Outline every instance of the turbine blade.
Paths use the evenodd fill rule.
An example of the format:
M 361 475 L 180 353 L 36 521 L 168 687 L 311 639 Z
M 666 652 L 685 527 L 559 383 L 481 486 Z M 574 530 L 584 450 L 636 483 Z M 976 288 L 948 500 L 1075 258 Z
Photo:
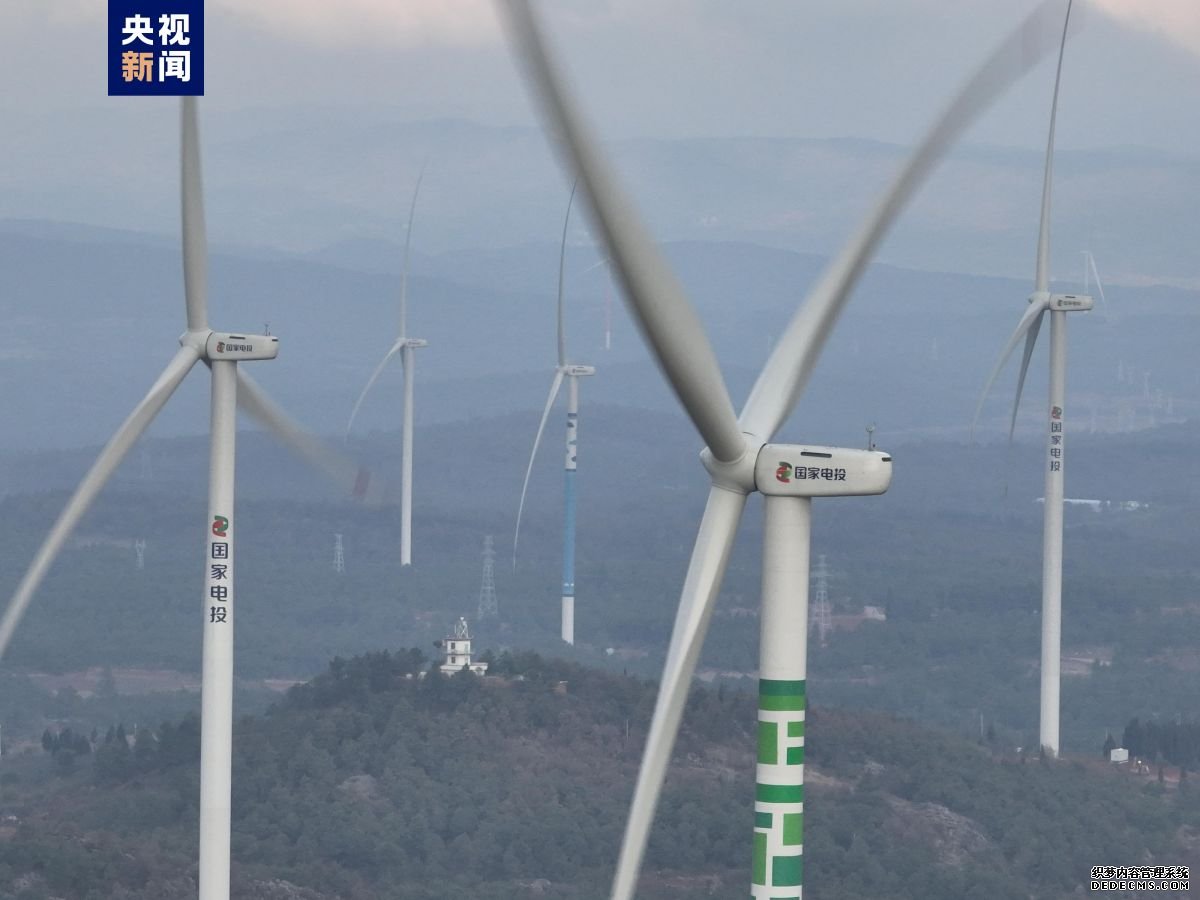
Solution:
M 369 391 L 383 372 L 388 362 L 402 349 L 406 339 L 402 336 L 385 355 L 370 377 L 354 406 L 347 425 L 345 438 L 348 439 L 357 414 Z
M 1052 192 L 1053 162 L 1058 99 L 1072 4 L 1072 0 L 1068 0 L 1066 14 L 1062 29 L 1051 108 L 1049 130 L 1044 168 L 1044 174 L 1035 275 L 1035 290 L 1041 292 L 1049 291 L 1049 263 L 1050 223 Z
M 1108 319 L 1109 315 L 1106 299 L 1100 277 L 1094 261 L 1094 256 L 1088 251 L 1088 258 L 1092 275 L 1095 281 L 1101 300 L 1105 318 Z
M 379 504 L 384 493 L 382 485 L 371 485 L 371 472 L 343 454 L 331 448 L 309 433 L 287 415 L 239 365 L 238 372 L 239 385 L 238 396 L 239 407 L 262 424 L 286 446 L 311 465 L 327 474 L 345 493 L 372 505 Z
M 207 241 L 203 199 L 196 97 L 183 97 L 181 108 L 181 207 L 183 260 L 187 331 L 203 331 L 207 329 L 206 304 L 207 260 Z
M 1035 302 L 1030 304 L 1020 320 L 1016 329 L 1002 350 L 981 391 L 970 427 L 970 441 L 973 442 L 975 429 L 985 401 L 994 383 L 1020 340 L 1033 327 L 1035 322 L 1039 323 L 1046 308 L 1044 302 L 1040 303 Z M 1027 344 L 1027 352 L 1031 352 L 1031 345 Z
M 612 900 L 633 900 L 638 875 L 665 775 L 681 720 L 697 659 L 702 646 L 747 496 L 714 486 L 710 491 L 684 584 L 673 632 L 621 849 L 612 891 Z
M 196 350 L 188 345 L 180 348 L 146 395 L 119 427 L 84 477 L 46 537 L 17 588 L 0 623 L 0 658 L 2 658 L 34 594 L 69 536 L 127 453 L 141 436 L 199 358 Z
M 551 385 L 548 398 L 535 437 L 532 450 L 524 480 L 520 498 L 514 534 L 513 551 L 513 568 L 516 569 L 517 552 L 520 528 L 529 480 L 542 435 L 550 413 L 564 378 L 563 372 L 560 368 L 556 373 Z
M 558 278 L 557 311 L 558 366 L 562 367 L 566 365 L 566 343 L 564 313 L 564 284 L 565 250 L 567 234 L 571 210 L 578 183 L 578 181 L 573 182 L 564 221 L 560 249 L 560 261 Z
M 401 279 L 399 326 L 399 337 L 402 341 L 407 335 L 406 327 L 407 291 L 407 283 L 409 268 L 411 239 L 417 203 L 425 171 L 425 165 L 423 165 L 416 183 L 411 201 L 405 239 Z
M 619 276 L 632 312 L 668 381 L 716 459 L 729 462 L 740 458 L 746 451 L 746 441 L 740 431 L 724 379 L 703 326 L 679 284 L 619 185 L 595 138 L 567 92 L 559 65 L 552 59 L 528 0 L 510 0 L 504 3 L 510 34 L 525 64 L 528 80 L 540 99 L 544 113 L 562 139 L 562 149 L 582 187 L 595 222 Z
M 1050 3 L 1045 1 L 1005 39 L 961 89 L 923 139 L 860 228 L 826 270 L 777 343 L 753 389 L 739 420 L 743 430 L 768 441 L 787 417 L 803 391 L 827 339 L 860 275 L 889 227 L 950 145 L 1002 92 L 1051 50 L 1058 20 Z
M 1014 398 L 1010 421 L 1009 440 L 1011 446 L 1015 431 L 1015 423 L 1029 364 L 1045 313 L 1044 310 L 1042 314 L 1036 317 L 1026 333 L 1022 362 L 1019 372 L 1017 386 Z

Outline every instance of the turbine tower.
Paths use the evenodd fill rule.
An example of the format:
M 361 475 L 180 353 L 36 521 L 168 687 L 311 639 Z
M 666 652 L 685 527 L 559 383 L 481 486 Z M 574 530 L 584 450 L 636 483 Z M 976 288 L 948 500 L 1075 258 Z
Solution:
M 1043 318 L 1050 312 L 1050 353 L 1043 537 L 1040 733 L 1040 745 L 1053 757 L 1059 754 L 1061 651 L 1061 606 L 1064 478 L 1066 461 L 1065 420 L 1066 313 L 1093 309 L 1093 299 L 1088 295 L 1052 294 L 1049 289 L 1049 249 L 1054 145 L 1058 99 L 1072 0 L 1068 0 L 1059 48 L 1046 153 L 1033 294 L 1029 298 L 1029 305 L 1005 347 L 982 390 L 971 427 L 972 435 L 989 390 L 1023 336 L 1025 340 L 1010 423 L 1009 438 L 1011 443 L 1025 378 Z
M 134 545 L 136 561 L 136 569 L 140 571 L 144 570 L 145 566 L 145 559 L 146 543 L 145 539 L 139 538 L 134 541 Z
M 570 363 L 567 356 L 564 311 L 564 275 L 566 238 L 577 185 L 573 184 L 564 218 L 560 251 L 557 298 L 557 333 L 558 363 L 544 410 L 536 434 L 523 485 L 518 508 L 514 535 L 513 564 L 515 569 L 522 515 L 529 481 L 543 431 L 564 379 L 567 384 L 567 408 L 564 494 L 563 572 L 561 602 L 561 639 L 568 644 L 574 644 L 576 503 L 577 442 L 579 397 L 578 378 L 595 375 L 595 367 Z
M 408 337 L 407 332 L 407 283 L 410 259 L 410 250 L 415 211 L 424 174 L 423 169 L 417 180 L 411 201 L 404 246 L 399 307 L 399 335 L 392 347 L 385 355 L 370 377 L 354 406 L 348 421 L 346 435 L 348 439 L 358 412 L 368 393 L 392 358 L 400 353 L 404 380 L 402 434 L 401 537 L 401 566 L 411 566 L 412 475 L 413 457 L 413 425 L 415 362 L 414 350 L 428 346 L 428 340 Z
M 494 564 L 495 554 L 492 535 L 487 535 L 484 540 L 482 577 L 477 612 L 477 619 L 481 621 L 487 618 L 498 618 L 499 614 L 494 575 Z
M 344 573 L 345 567 L 343 537 L 343 533 L 334 533 L 334 544 L 333 567 L 335 573 L 340 574 Z
M 508 26 L 553 134 L 581 184 L 632 311 L 665 376 L 707 446 L 700 457 L 712 483 L 685 581 L 612 891 L 613 900 L 632 899 L 645 846 L 693 674 L 748 495 L 762 492 L 765 506 L 759 693 L 759 739 L 751 897 L 801 896 L 807 610 L 812 497 L 880 494 L 890 485 L 891 459 L 885 453 L 854 449 L 768 443 L 797 403 L 852 289 L 894 219 L 955 137 L 1013 80 L 1034 64 L 1049 49 L 1047 10 L 1044 5 L 986 61 L 923 140 L 864 223 L 825 272 L 777 342 L 739 417 L 735 414 L 719 365 L 700 320 L 618 183 L 593 134 L 566 91 L 558 61 L 551 58 L 528 0 L 507 0 Z
M 0 624 L 0 652 L 2 656 L 37 589 L 70 534 L 118 466 L 198 361 L 211 370 L 211 405 L 209 505 L 204 534 L 206 566 L 200 614 L 203 628 L 199 853 L 199 900 L 229 900 L 230 812 L 233 664 L 234 590 L 234 473 L 235 415 L 239 402 L 301 456 L 324 469 L 342 484 L 364 494 L 368 479 L 362 470 L 301 431 L 238 367 L 238 362 L 274 359 L 278 351 L 277 337 L 211 330 L 207 320 L 207 243 L 203 202 L 196 98 L 183 97 L 181 112 L 181 215 L 186 329 L 179 339 L 180 347 L 149 391 L 119 427 L 84 478 L 44 540 L 12 598 Z

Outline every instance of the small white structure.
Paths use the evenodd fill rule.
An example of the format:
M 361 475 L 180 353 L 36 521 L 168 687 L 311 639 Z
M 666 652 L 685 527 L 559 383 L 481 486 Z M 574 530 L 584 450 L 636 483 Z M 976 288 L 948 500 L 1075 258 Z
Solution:
M 487 662 L 472 662 L 472 643 L 468 627 L 467 620 L 461 616 L 454 628 L 454 633 L 442 642 L 445 655 L 445 661 L 440 667 L 443 674 L 452 675 L 462 671 L 464 667 L 474 674 L 481 676 L 485 674 L 488 667 Z
M 1129 760 L 1129 752 L 1127 748 L 1113 748 L 1110 752 L 1110 761 L 1113 763 L 1127 763 Z

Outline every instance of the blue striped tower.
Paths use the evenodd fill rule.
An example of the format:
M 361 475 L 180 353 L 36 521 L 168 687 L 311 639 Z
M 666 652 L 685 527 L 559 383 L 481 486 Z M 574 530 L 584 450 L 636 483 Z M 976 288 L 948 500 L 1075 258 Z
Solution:
M 578 429 L 578 379 L 573 373 L 567 376 L 568 397 L 565 463 L 563 565 L 561 639 L 568 644 L 574 644 L 575 561 L 576 510 L 577 435 Z

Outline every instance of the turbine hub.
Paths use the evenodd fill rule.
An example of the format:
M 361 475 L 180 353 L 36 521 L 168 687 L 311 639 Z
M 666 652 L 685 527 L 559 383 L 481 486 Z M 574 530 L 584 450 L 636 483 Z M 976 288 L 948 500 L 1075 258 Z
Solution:
M 755 462 L 759 449 L 764 444 L 756 436 L 744 432 L 745 448 L 741 456 L 736 460 L 725 462 L 716 459 L 709 448 L 705 448 L 700 455 L 702 463 L 711 476 L 713 485 L 744 495 L 755 492 Z

